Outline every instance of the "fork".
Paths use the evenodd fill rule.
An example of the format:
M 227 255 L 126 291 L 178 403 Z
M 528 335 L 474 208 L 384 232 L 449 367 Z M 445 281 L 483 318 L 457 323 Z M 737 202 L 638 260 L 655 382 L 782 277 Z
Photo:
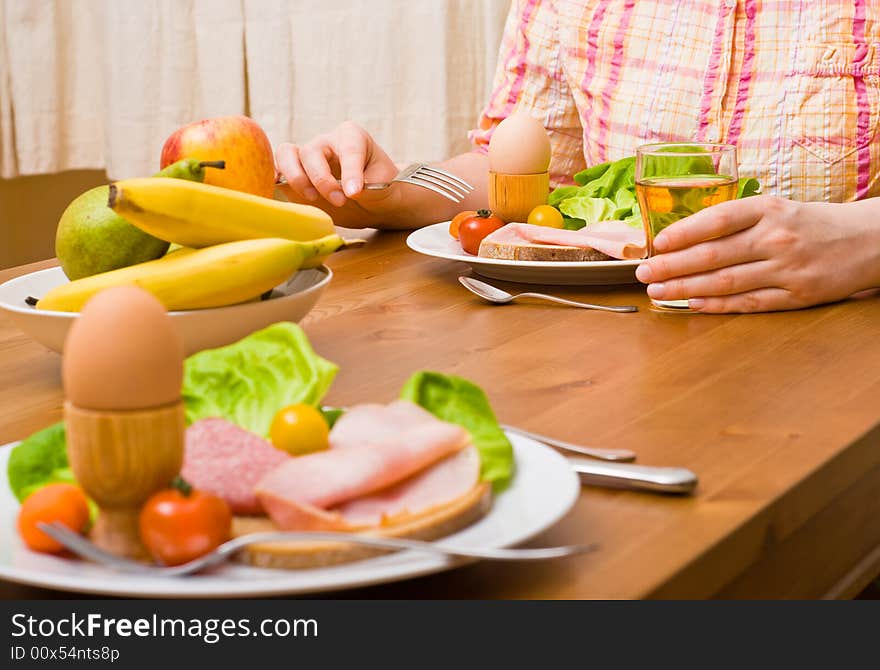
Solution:
M 364 190 L 380 190 L 388 188 L 394 183 L 406 183 L 428 189 L 456 203 L 460 203 L 468 194 L 474 190 L 473 186 L 450 172 L 426 163 L 413 163 L 406 167 L 388 182 L 369 182 L 364 184 Z M 276 183 L 280 185 L 287 183 L 284 177 L 280 176 Z
M 254 533 L 231 539 L 211 552 L 182 565 L 169 567 L 151 565 L 114 555 L 100 548 L 82 535 L 74 532 L 59 522 L 41 523 L 37 524 L 41 530 L 77 555 L 123 572 L 162 577 L 176 577 L 195 573 L 224 562 L 241 549 L 251 544 L 280 541 L 328 541 L 345 542 L 392 550 L 414 550 L 462 558 L 513 561 L 531 561 L 552 559 L 593 552 L 598 549 L 598 544 L 572 545 L 530 549 L 510 549 L 498 548 L 476 549 L 455 546 L 451 544 L 429 542 L 399 538 L 388 538 L 340 532 L 298 532 L 286 531 Z

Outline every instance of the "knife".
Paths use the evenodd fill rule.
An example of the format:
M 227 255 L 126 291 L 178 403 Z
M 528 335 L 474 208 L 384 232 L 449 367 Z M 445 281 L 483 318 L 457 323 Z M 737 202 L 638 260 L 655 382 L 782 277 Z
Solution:
M 593 459 L 571 457 L 567 459 L 584 484 L 604 487 L 629 489 L 652 492 L 680 494 L 691 494 L 696 488 L 698 481 L 697 475 L 688 469 L 680 467 L 662 467 L 600 461 Z

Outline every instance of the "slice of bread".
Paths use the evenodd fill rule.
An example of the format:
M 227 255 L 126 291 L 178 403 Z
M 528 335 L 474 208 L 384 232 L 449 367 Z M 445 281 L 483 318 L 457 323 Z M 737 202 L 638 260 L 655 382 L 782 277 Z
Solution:
M 575 261 L 573 262 L 611 260 L 611 257 L 595 249 L 566 246 L 500 242 L 483 239 L 479 251 L 479 257 L 496 259 L 526 261 L 542 261 L 546 262 L 559 261 Z
M 366 535 L 417 539 L 429 541 L 448 535 L 470 525 L 485 515 L 491 507 L 492 499 L 491 485 L 480 481 L 466 494 L 445 504 L 437 506 L 417 515 L 407 515 L 396 518 L 378 527 L 362 532 Z M 251 545 L 238 553 L 237 560 L 253 566 L 277 569 L 298 569 L 317 568 L 361 560 L 384 554 L 386 550 L 356 544 L 337 542 L 271 542 Z M 257 532 L 269 532 L 279 530 L 268 517 L 234 517 L 232 535 L 236 537 Z

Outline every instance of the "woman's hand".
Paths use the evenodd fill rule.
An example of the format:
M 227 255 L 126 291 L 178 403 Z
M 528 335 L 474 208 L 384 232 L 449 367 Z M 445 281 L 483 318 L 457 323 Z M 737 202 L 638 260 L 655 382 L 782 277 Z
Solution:
M 371 226 L 377 218 L 393 216 L 400 208 L 398 189 L 391 188 L 379 191 L 363 191 L 364 182 L 388 182 L 397 174 L 398 169 L 394 162 L 366 131 L 352 122 L 345 122 L 329 133 L 321 135 L 302 145 L 283 143 L 276 149 L 276 162 L 278 170 L 288 182 L 283 192 L 293 201 L 313 204 L 328 210 L 339 225 L 354 227 Z
M 648 285 L 648 293 L 652 298 L 665 300 L 688 299 L 692 310 L 709 313 L 754 312 L 795 309 L 843 299 L 861 290 L 880 286 L 880 198 L 848 204 L 801 203 L 770 196 L 757 196 L 723 203 L 706 209 L 663 230 L 653 241 L 657 254 L 639 266 L 636 277 Z
M 463 202 L 457 205 L 431 191 L 413 185 L 397 183 L 384 190 L 363 190 L 364 182 L 390 182 L 400 169 L 368 132 L 352 122 L 345 122 L 329 133 L 317 137 L 302 146 L 283 142 L 276 150 L 276 166 L 288 183 L 281 187 L 291 201 L 316 205 L 328 212 L 336 224 L 344 227 L 413 228 L 426 224 L 450 219 L 460 211 L 485 207 L 488 164 L 485 155 L 473 153 L 459 155 L 439 164 L 477 187 Z

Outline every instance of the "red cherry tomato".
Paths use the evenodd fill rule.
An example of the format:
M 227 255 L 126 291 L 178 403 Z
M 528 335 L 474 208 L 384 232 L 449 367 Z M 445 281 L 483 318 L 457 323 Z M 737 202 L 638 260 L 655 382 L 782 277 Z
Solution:
M 478 210 L 475 216 L 470 217 L 461 222 L 459 229 L 459 240 L 464 251 L 473 255 L 478 255 L 480 245 L 483 239 L 491 233 L 505 225 L 505 222 L 498 217 L 493 215 L 489 210 Z
M 457 240 L 459 239 L 459 229 L 462 222 L 467 219 L 476 215 L 476 211 L 470 210 L 458 213 L 450 222 L 449 232 L 452 237 Z
M 211 551 L 228 539 L 230 535 L 232 519 L 231 511 L 224 500 L 214 495 L 193 490 L 183 480 L 177 479 L 172 488 L 158 492 L 148 499 L 140 513 L 140 534 L 142 540 L 154 559 L 166 565 L 178 565 L 190 561 Z

